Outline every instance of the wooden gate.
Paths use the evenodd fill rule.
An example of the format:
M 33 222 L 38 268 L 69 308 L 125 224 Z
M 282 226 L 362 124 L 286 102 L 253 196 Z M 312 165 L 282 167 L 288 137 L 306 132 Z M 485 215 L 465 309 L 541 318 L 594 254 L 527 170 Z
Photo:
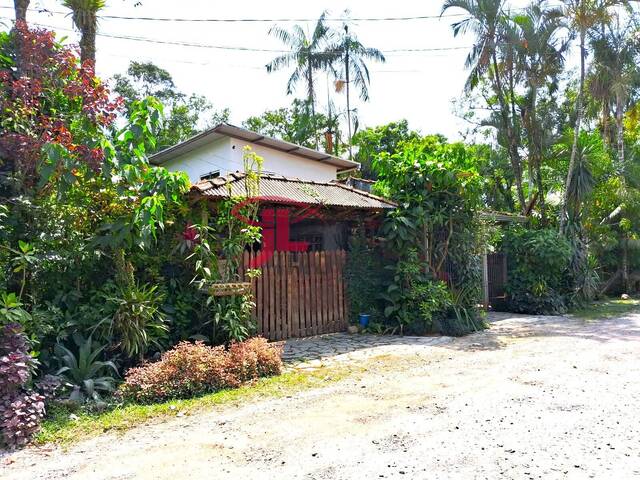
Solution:
M 505 253 L 493 253 L 487 255 L 488 296 L 489 304 L 493 310 L 502 310 L 506 305 L 506 291 L 505 289 L 507 281 L 507 258 Z
M 245 277 L 244 281 L 251 281 L 255 305 L 254 314 L 259 334 L 271 340 L 280 340 L 295 337 L 301 337 L 338 332 L 346 329 L 348 322 L 348 314 L 343 269 L 346 259 L 346 252 L 342 250 L 322 252 L 275 252 L 272 258 L 260 267 L 261 275 L 251 280 Z M 249 268 L 253 254 L 245 251 L 244 260 L 244 272 Z

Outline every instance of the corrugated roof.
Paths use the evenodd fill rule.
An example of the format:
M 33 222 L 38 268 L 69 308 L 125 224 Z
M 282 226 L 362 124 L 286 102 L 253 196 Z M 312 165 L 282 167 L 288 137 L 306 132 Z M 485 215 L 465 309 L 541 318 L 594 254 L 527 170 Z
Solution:
M 342 184 L 330 182 L 317 182 L 286 177 L 278 175 L 268 175 L 262 174 L 259 184 L 259 196 L 270 201 L 283 203 L 290 202 L 303 204 L 378 210 L 395 208 L 396 206 L 393 202 L 361 190 Z M 192 192 L 208 197 L 219 198 L 242 197 L 246 196 L 245 174 L 237 172 L 228 176 L 200 182 L 192 187 Z
M 226 136 L 243 140 L 249 143 L 255 144 L 300 157 L 336 166 L 340 172 L 353 170 L 359 168 L 359 163 L 298 145 L 286 141 L 265 136 L 253 131 L 226 123 L 222 123 L 196 135 L 178 144 L 161 151 L 151 156 L 149 160 L 152 164 L 160 165 L 171 159 L 175 158 L 197 148 Z

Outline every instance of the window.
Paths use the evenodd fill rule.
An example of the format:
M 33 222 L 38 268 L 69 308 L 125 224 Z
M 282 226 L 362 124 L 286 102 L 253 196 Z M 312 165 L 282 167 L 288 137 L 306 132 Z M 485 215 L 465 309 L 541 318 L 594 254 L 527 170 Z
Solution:
M 323 250 L 323 234 L 306 233 L 308 234 L 291 234 L 291 241 L 300 241 L 309 243 L 308 251 L 314 252 Z
M 216 178 L 218 178 L 220 175 L 220 170 L 214 170 L 216 171 L 212 171 L 200 176 L 200 180 L 203 181 L 210 180 Z

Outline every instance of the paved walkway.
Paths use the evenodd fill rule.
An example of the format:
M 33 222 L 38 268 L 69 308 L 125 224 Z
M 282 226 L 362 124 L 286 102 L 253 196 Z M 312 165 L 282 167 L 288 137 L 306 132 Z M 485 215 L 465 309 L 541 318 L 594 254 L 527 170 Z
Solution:
M 452 341 L 452 337 L 440 336 L 407 336 L 338 333 L 298 339 L 291 339 L 286 341 L 282 358 L 289 368 L 309 369 L 327 365 L 334 362 L 358 360 L 381 354 L 402 353 L 407 350 L 412 349 L 417 351 Z

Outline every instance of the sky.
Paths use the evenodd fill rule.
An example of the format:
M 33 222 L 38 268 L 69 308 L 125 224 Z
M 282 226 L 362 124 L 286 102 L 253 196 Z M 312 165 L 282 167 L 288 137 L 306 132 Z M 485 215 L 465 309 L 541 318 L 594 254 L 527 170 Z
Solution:
M 411 127 L 425 134 L 439 133 L 456 140 L 469 126 L 454 114 L 452 101 L 462 98 L 467 73 L 463 65 L 472 38 L 454 38 L 450 26 L 458 17 L 439 18 L 442 0 L 397 0 L 393 2 L 344 0 L 303 1 L 297 0 L 260 1 L 160 0 L 107 0 L 107 6 L 102 12 L 97 43 L 97 72 L 103 79 L 125 71 L 130 60 L 150 61 L 170 72 L 180 91 L 205 95 L 216 109 L 230 108 L 230 122 L 239 125 L 248 117 L 264 111 L 289 105 L 294 98 L 285 92 L 289 71 L 267 74 L 265 66 L 278 52 L 233 50 L 158 43 L 154 40 L 215 46 L 270 50 L 282 50 L 283 46 L 278 39 L 269 36 L 268 31 L 275 24 L 287 27 L 299 23 L 310 30 L 315 22 L 211 22 L 143 21 L 139 17 L 205 19 L 316 19 L 326 8 L 331 18 L 337 18 L 348 9 L 352 18 L 369 18 L 434 16 L 428 19 L 384 21 L 355 21 L 351 29 L 365 46 L 378 48 L 386 55 L 386 64 L 369 64 L 371 73 L 370 102 L 355 101 L 361 128 L 407 118 Z M 32 0 L 31 8 L 61 13 L 28 12 L 27 21 L 49 27 L 71 42 L 77 42 L 79 36 L 73 30 L 71 18 L 58 0 Z M 0 21 L 8 25 L 13 17 L 13 0 L 0 0 Z M 326 78 L 319 78 L 318 99 L 324 105 L 328 89 Z M 346 109 L 344 94 L 333 94 L 337 108 Z M 137 17 L 131 20 L 103 18 L 107 15 Z M 143 38 L 149 41 L 114 38 L 110 35 Z M 511 2 L 515 8 L 525 5 L 519 0 Z M 302 85 L 296 93 L 299 98 L 305 95 Z

